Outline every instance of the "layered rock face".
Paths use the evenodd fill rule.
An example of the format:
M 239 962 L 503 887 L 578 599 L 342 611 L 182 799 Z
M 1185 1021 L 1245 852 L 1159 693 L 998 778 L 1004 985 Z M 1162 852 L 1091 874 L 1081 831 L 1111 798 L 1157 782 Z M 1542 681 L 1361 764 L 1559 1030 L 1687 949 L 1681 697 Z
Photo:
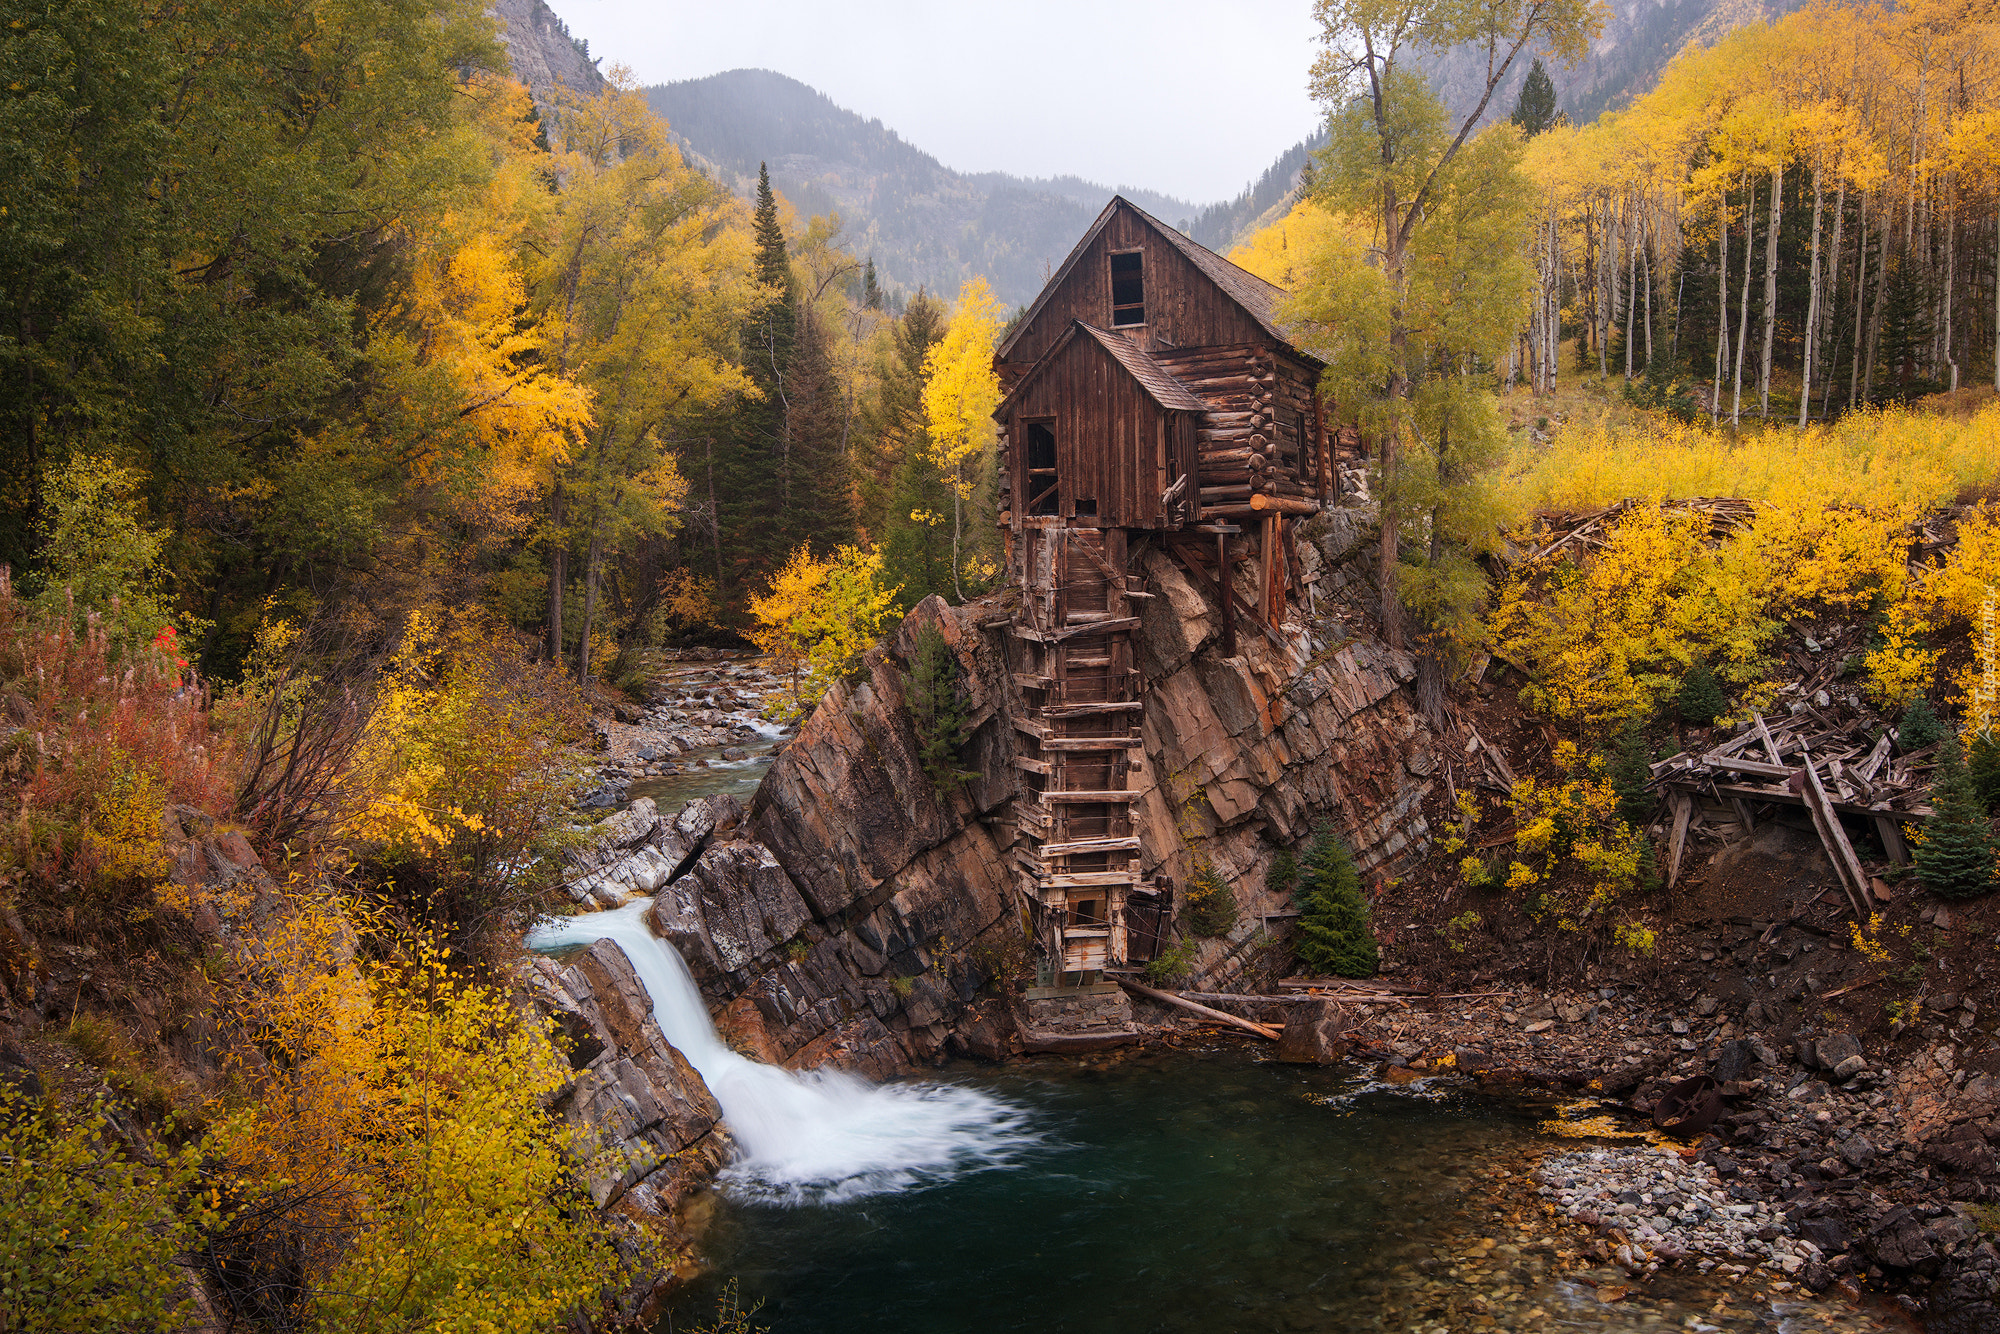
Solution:
M 836 685 L 777 759 L 746 813 L 730 798 L 710 798 L 667 820 L 642 802 L 617 817 L 604 851 L 577 864 L 572 890 L 582 902 L 609 905 L 636 891 L 656 894 L 652 924 L 686 959 L 727 1037 L 755 1057 L 799 1068 L 831 1063 L 879 1076 L 933 1063 L 951 1053 L 1000 1057 L 1015 1039 L 1006 1005 L 978 997 L 996 975 L 1024 981 L 1030 964 L 1013 857 L 1014 713 L 1020 706 L 1009 659 L 1009 593 L 958 608 L 928 599 L 851 680 Z M 1386 870 L 1427 840 L 1422 811 L 1438 762 L 1403 687 L 1415 676 L 1412 658 L 1342 628 L 1331 599 L 1367 587 L 1346 556 L 1362 547 L 1352 523 L 1328 522 L 1306 565 L 1319 618 L 1277 637 L 1241 626 L 1237 656 L 1221 657 L 1217 611 L 1166 553 L 1137 547 L 1130 563 L 1150 591 L 1136 643 L 1146 684 L 1138 825 L 1144 869 L 1181 885 L 1205 861 L 1234 887 L 1240 919 L 1229 935 L 1202 942 L 1197 970 L 1211 986 L 1239 976 L 1287 919 L 1288 903 L 1264 884 L 1270 861 L 1325 820 L 1348 839 L 1363 870 Z M 973 729 L 961 756 L 971 776 L 956 790 L 939 790 L 925 774 L 904 693 L 904 667 L 923 623 L 936 622 L 958 658 Z
M 552 1097 L 550 1106 L 585 1133 L 584 1166 L 592 1197 L 600 1209 L 635 1208 L 655 1217 L 672 1218 L 688 1195 L 708 1181 L 730 1156 L 731 1143 L 720 1121 L 720 1109 L 698 1074 L 666 1039 L 652 1017 L 650 999 L 623 951 L 611 940 L 601 940 L 565 964 L 540 956 L 530 957 L 525 983 L 536 1008 L 556 1021 L 569 1040 L 573 1079 Z

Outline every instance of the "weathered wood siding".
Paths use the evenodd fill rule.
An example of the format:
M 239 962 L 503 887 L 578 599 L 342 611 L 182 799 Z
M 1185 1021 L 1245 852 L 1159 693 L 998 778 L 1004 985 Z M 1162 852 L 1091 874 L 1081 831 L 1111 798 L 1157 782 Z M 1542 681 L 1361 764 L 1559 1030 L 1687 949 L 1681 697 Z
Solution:
M 1175 348 L 1254 342 L 1268 346 L 1273 342 L 1268 333 L 1224 292 L 1140 217 L 1120 208 L 1057 287 L 1014 348 L 1007 364 L 1018 374 L 1038 360 L 1078 318 L 1103 329 L 1113 329 L 1109 255 L 1135 249 L 1142 252 L 1146 324 L 1119 329 L 1155 354 Z
M 1164 411 L 1123 366 L 1092 338 L 1074 337 L 1015 400 L 1003 439 L 1003 464 L 1008 480 L 1013 514 L 1025 517 L 1028 499 L 1026 471 L 1011 454 L 1025 447 L 1028 424 L 1041 420 L 1052 427 L 1056 440 L 1061 517 L 1087 526 L 1150 529 L 1178 526 L 1181 505 L 1172 521 L 1160 497 L 1176 478 L 1192 468 L 1193 433 L 1184 414 Z M 1095 514 L 1077 512 L 1079 501 L 1095 501 Z

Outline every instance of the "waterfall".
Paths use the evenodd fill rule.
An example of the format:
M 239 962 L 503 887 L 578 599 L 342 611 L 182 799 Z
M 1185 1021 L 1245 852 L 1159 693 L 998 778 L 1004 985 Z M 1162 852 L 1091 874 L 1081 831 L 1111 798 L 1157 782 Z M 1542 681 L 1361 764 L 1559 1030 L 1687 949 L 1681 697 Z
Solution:
M 710 1019 L 708 1009 L 683 960 L 644 921 L 651 899 L 638 899 L 616 910 L 545 920 L 528 933 L 529 948 L 549 952 L 611 939 L 624 951 L 651 999 L 654 1018 L 665 1036 L 700 1074 L 719 1103 L 742 1156 L 721 1175 L 724 1188 L 738 1198 L 788 1204 L 831 1203 L 871 1194 L 912 1189 L 986 1167 L 1001 1166 L 1037 1140 L 1019 1108 L 979 1091 L 932 1083 L 877 1085 L 842 1071 L 796 1073 L 748 1059 L 723 1044 Z

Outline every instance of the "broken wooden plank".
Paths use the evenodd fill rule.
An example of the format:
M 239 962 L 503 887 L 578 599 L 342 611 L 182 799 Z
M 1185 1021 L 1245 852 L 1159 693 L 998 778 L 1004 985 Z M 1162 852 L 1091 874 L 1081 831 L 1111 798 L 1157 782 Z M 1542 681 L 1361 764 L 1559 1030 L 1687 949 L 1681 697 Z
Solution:
M 1866 877 L 1847 839 L 1838 814 L 1829 802 L 1816 770 L 1810 761 L 1801 767 L 1804 778 L 1803 791 L 1816 828 L 1859 920 L 1866 922 L 1870 914 L 1871 901 Z
M 1143 740 L 1137 736 L 1108 736 L 1104 737 L 1052 737 L 1042 740 L 1041 745 L 1044 750 L 1050 752 L 1102 751 L 1143 749 Z
M 1873 813 L 1876 831 L 1886 853 L 1894 862 L 1904 865 L 1910 864 L 1911 858 L 1907 845 L 1900 832 L 1900 826 L 1889 814 Z
M 1723 755 L 1713 750 L 1700 757 L 1700 762 L 1713 768 L 1756 775 L 1761 777 L 1789 779 L 1794 770 L 1784 765 Z
M 1668 887 L 1672 888 L 1677 881 L 1693 802 L 1687 792 L 1675 790 L 1670 797 L 1674 812 L 1674 821 L 1670 842 L 1670 853 Z

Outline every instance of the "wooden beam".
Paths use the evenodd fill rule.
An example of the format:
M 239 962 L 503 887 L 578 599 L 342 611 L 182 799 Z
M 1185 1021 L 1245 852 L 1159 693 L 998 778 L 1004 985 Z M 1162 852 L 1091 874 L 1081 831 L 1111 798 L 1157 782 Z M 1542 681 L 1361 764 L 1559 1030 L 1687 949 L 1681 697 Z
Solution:
M 1106 888 L 1133 885 L 1137 883 L 1136 873 L 1129 871 L 1106 871 L 1102 872 L 1080 872 L 1051 874 L 1040 882 L 1044 887 L 1054 889 L 1087 888 Z
M 1069 704 L 1056 704 L 1044 706 L 1040 711 L 1042 717 L 1051 719 L 1081 716 L 1144 711 L 1144 702 L 1135 700 Z
M 1162 991 L 1125 978 L 1118 978 L 1120 985 L 1136 993 L 1161 1002 L 1184 1009 L 1213 1021 L 1236 1027 L 1272 1041 L 1279 1040 L 1280 1030 L 1189 1001 L 1173 993 Z
M 1047 762 L 1026 757 L 1016 756 L 1011 761 L 1013 767 L 1031 773 L 1046 776 L 1052 773 L 1052 765 Z
M 1050 752 L 1104 751 L 1143 749 L 1143 740 L 1135 736 L 1125 737 L 1050 737 L 1041 741 L 1041 748 Z
M 1896 863 L 1906 865 L 1910 863 L 1911 857 L 1896 820 L 1890 816 L 1877 812 L 1873 816 L 1878 837 L 1883 844 L 1886 853 Z
M 1129 790 L 1052 790 L 1038 794 L 1047 803 L 1080 803 L 1084 804 L 1134 802 L 1141 800 L 1145 793 Z
M 1137 837 L 1088 839 L 1062 843 L 1046 843 L 1040 850 L 1042 857 L 1049 858 L 1097 853 L 1128 852 L 1139 852 L 1140 845 Z

